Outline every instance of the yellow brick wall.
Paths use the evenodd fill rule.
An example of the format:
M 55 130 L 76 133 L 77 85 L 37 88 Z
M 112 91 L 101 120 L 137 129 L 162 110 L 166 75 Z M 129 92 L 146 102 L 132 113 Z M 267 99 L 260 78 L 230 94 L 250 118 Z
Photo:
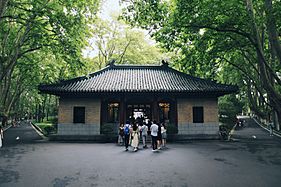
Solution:
M 59 102 L 58 121 L 59 124 L 69 124 L 73 123 L 73 108 L 76 107 L 85 107 L 85 124 L 100 124 L 100 111 L 101 105 L 100 100 L 96 99 L 82 98 L 70 98 L 72 99 L 66 98 L 60 98 Z
M 179 99 L 177 100 L 178 124 L 182 124 L 193 123 L 193 116 L 192 111 L 193 113 L 192 107 L 195 106 L 203 106 L 204 114 L 204 123 L 207 123 L 218 122 L 218 109 L 217 98 L 212 98 L 206 99 L 208 98 L 204 98 L 200 99 Z

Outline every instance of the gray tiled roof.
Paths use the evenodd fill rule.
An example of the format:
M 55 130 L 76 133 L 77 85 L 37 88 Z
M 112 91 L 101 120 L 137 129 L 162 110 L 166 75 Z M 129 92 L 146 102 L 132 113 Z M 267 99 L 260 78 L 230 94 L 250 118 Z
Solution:
M 150 93 L 152 92 L 163 93 L 214 93 L 220 95 L 236 92 L 239 89 L 235 86 L 220 84 L 209 80 L 197 78 L 180 72 L 173 69 L 164 64 L 160 66 L 144 66 L 122 65 L 111 65 L 99 71 L 89 75 L 61 82 L 56 84 L 44 85 L 39 85 L 39 90 L 42 92 L 58 95 L 68 93 L 109 93 L 107 92 L 116 93 L 128 93 L 145 92 Z

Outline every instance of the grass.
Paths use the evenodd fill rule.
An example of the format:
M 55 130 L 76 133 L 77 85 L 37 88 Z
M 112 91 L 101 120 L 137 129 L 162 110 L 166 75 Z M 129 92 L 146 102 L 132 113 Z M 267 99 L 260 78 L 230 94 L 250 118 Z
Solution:
M 35 123 L 35 125 L 36 125 L 43 130 L 45 128 L 48 126 L 53 126 L 53 124 L 48 122 L 45 123 L 45 122 L 41 123 Z
M 42 123 L 41 121 L 40 123 L 39 123 L 34 120 L 33 123 L 34 124 L 41 129 L 43 134 L 45 135 L 49 135 L 51 133 L 56 132 L 55 124 L 52 123 L 52 121 L 47 121 L 45 118 Z

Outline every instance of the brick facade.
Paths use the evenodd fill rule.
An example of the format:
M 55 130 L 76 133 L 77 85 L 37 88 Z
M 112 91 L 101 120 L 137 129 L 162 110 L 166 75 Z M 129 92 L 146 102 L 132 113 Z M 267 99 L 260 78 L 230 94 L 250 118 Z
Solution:
M 83 98 L 60 98 L 58 117 L 58 135 L 100 135 L 101 121 L 100 117 L 101 115 L 101 102 L 99 99 Z M 217 98 L 212 98 L 192 99 L 182 98 L 177 100 L 177 113 L 178 134 L 197 135 L 203 134 L 206 135 L 216 135 L 219 129 L 218 114 L 218 102 Z M 73 123 L 73 107 L 85 107 L 85 124 Z M 204 115 L 204 123 L 193 123 L 193 107 L 203 107 Z
M 63 135 L 93 135 L 100 134 L 100 113 L 101 103 L 99 99 L 83 98 L 60 98 L 59 104 L 58 119 L 58 134 Z M 75 107 L 85 107 L 85 124 L 74 124 L 73 121 L 73 108 Z
M 213 135 L 217 134 L 219 129 L 218 114 L 218 103 L 217 98 L 203 98 L 201 99 L 178 99 L 177 103 L 178 123 L 178 133 L 181 134 L 208 134 Z M 193 123 L 193 107 L 203 107 L 204 115 L 204 123 Z

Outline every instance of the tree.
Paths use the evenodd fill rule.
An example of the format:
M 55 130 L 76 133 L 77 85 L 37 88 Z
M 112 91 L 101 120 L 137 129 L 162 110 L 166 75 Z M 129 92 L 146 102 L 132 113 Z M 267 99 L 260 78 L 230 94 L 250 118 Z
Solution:
M 280 20 L 275 18 L 280 17 L 281 5 L 280 1 L 264 0 L 259 0 L 252 2 L 252 0 L 237 1 L 235 0 L 224 1 L 214 0 L 179 0 L 163 1 L 157 0 L 153 1 L 147 0 L 143 1 L 139 0 L 134 0 L 130 1 L 126 1 L 128 5 L 123 14 L 123 18 L 132 25 L 144 28 L 149 29 L 152 36 L 168 50 L 177 52 L 179 55 L 176 60 L 175 66 L 187 72 L 203 76 L 207 76 L 225 82 L 225 79 L 218 79 L 229 77 L 238 77 L 243 79 L 236 79 L 234 83 L 241 85 L 242 94 L 248 97 L 249 106 L 259 115 L 264 115 L 264 109 L 268 109 L 276 111 L 279 121 L 281 120 L 281 86 L 280 75 L 281 71 L 280 44 L 280 33 L 281 25 Z
M 93 62 L 90 66 L 94 64 L 95 69 L 100 69 L 106 65 L 110 61 L 114 59 L 116 60 L 116 63 L 123 64 L 153 64 L 160 62 L 161 59 L 163 59 L 163 54 L 160 49 L 155 46 L 150 44 L 148 40 L 145 37 L 144 33 L 138 29 L 132 29 L 123 23 L 114 19 L 111 21 L 107 21 L 99 19 L 93 26 L 93 38 L 92 38 L 87 51 L 97 53 L 93 59 L 87 59 Z
M 89 25 L 94 21 L 96 13 L 98 9 L 99 1 L 97 0 L 66 1 L 54 0 L 50 1 L 40 0 L 5 0 L 0 3 L 0 84 L 0 113 L 6 117 L 9 113 L 11 108 L 25 91 L 29 88 L 27 80 L 33 82 L 29 76 L 33 76 L 38 77 L 39 69 L 28 69 L 35 66 L 36 68 L 45 59 L 43 55 L 52 56 L 59 62 L 64 62 L 68 69 L 80 68 L 83 64 L 82 59 L 81 50 L 86 44 L 86 40 L 89 35 Z M 43 58 L 38 59 L 39 56 Z

